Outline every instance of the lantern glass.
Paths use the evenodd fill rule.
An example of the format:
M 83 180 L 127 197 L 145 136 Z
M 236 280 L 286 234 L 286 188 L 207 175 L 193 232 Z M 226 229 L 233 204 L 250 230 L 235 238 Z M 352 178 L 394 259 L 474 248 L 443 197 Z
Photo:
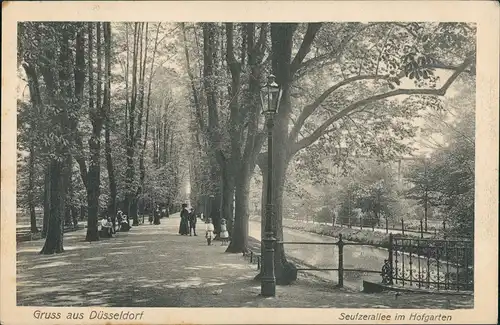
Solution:
M 281 99 L 282 91 L 281 89 L 275 81 L 274 75 L 270 75 L 266 84 L 262 87 L 260 92 L 262 109 L 262 114 L 272 114 L 276 113 L 279 107 Z

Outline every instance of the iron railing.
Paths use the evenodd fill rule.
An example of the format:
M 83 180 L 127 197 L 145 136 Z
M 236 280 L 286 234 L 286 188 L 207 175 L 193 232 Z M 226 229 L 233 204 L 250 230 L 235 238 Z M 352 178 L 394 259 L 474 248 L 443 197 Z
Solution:
M 469 240 L 453 240 L 421 239 L 405 238 L 391 234 L 390 237 L 389 257 L 387 263 L 390 267 L 385 268 L 384 282 L 397 285 L 439 290 L 468 291 L 473 291 L 474 287 L 474 257 L 473 242 Z
M 350 242 L 346 242 L 342 239 L 342 235 L 339 233 L 339 238 L 337 242 L 296 242 L 278 241 L 277 244 L 298 245 L 321 245 L 338 246 L 338 268 L 307 267 L 298 267 L 297 270 L 300 271 L 338 271 L 338 286 L 343 288 L 344 284 L 344 272 L 351 272 L 374 273 L 381 274 L 381 270 L 374 270 L 358 268 L 344 268 L 344 246 L 350 245 L 355 246 L 373 246 L 368 244 L 362 243 Z
M 297 271 L 338 271 L 338 286 L 342 287 L 344 283 L 344 272 L 376 273 L 380 275 L 382 284 L 394 285 L 433 290 L 473 291 L 474 287 L 473 283 L 474 267 L 473 242 L 468 240 L 415 239 L 389 234 L 389 240 L 388 257 L 378 270 L 357 268 L 344 268 L 344 246 L 350 245 L 355 246 L 377 246 L 363 243 L 345 242 L 340 234 L 337 242 L 294 242 L 278 241 L 277 244 L 298 245 L 326 245 L 338 247 L 338 267 L 298 267 Z

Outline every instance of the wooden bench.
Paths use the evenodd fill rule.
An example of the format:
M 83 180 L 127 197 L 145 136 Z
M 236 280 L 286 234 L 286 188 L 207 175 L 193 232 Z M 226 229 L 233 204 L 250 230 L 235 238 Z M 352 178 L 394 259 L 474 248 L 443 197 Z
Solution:
M 26 228 L 22 227 L 24 228 L 18 228 L 16 232 L 16 242 L 22 242 L 27 241 L 38 240 L 42 238 L 42 233 L 40 229 L 37 233 L 32 233 L 30 228 Z M 63 233 L 65 233 L 79 230 L 84 228 L 83 224 L 79 224 L 75 227 L 71 227 L 65 226 L 63 228 Z
M 23 232 L 16 233 L 16 242 L 20 242 L 29 241 L 32 239 L 32 233 L 30 231 L 28 232 L 25 231 Z
M 25 231 L 20 231 L 16 232 L 16 242 L 21 242 L 35 240 L 41 239 L 41 232 L 33 233 L 29 230 L 23 230 Z
M 260 252 L 256 252 L 252 250 L 251 250 L 248 252 L 243 254 L 244 257 L 249 257 L 250 261 L 250 263 L 257 263 L 257 269 L 260 270 L 261 264 L 261 256 Z

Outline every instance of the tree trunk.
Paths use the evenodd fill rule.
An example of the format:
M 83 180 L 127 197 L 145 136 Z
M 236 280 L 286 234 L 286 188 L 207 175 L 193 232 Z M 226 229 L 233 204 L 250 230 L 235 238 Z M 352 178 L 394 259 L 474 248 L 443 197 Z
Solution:
M 36 115 L 32 122 L 32 126 L 30 129 L 30 144 L 29 148 L 30 152 L 29 163 L 29 178 L 28 201 L 28 205 L 30 216 L 31 232 L 35 233 L 39 232 L 36 222 L 36 218 L 34 196 L 35 187 L 34 183 L 35 173 L 35 141 L 36 133 L 40 127 L 37 118 L 43 115 L 44 111 L 39 87 L 38 76 L 36 72 L 34 60 L 26 59 L 30 62 L 22 64 L 28 78 L 28 83 L 30 91 L 30 99 L 33 106 L 33 113 Z M 18 53 L 22 53 L 21 48 Z M 19 32 L 22 32 L 21 27 L 20 28 Z M 18 25 L 22 26 L 23 24 Z M 18 43 L 22 44 L 23 42 Z
M 108 211 L 113 221 L 115 220 L 117 211 L 117 186 L 115 177 L 113 161 L 112 156 L 112 152 L 110 138 L 110 123 L 109 118 L 106 122 L 105 135 L 105 151 L 107 167 L 109 184 L 110 193 L 108 205 Z
M 64 176 L 67 183 L 67 205 L 65 210 L 64 225 L 64 226 L 68 227 L 73 228 L 73 222 L 71 214 L 72 203 L 73 199 L 73 188 L 72 175 L 73 159 L 72 155 L 68 155 L 66 163 L 68 167 L 67 168 L 66 172 L 67 172 Z
M 228 231 L 231 231 L 233 222 L 233 213 L 232 206 L 234 195 L 234 176 L 230 171 L 226 163 L 226 165 L 222 172 L 222 198 L 221 206 L 222 204 L 222 209 L 221 213 L 223 218 L 227 221 L 227 227 Z
M 288 165 L 288 161 L 285 159 L 277 159 L 281 155 L 275 155 L 273 170 L 274 181 L 273 188 L 273 197 L 274 219 L 272 222 L 275 233 L 274 234 L 277 241 L 283 241 L 283 229 L 282 225 L 283 219 L 283 214 L 282 212 L 285 176 Z M 275 270 L 276 284 L 281 285 L 288 285 L 297 279 L 297 271 L 295 265 L 287 261 L 283 244 L 276 244 L 275 249 Z M 268 182 L 267 175 L 267 166 L 261 166 L 261 170 L 263 171 L 262 194 L 261 215 L 261 239 L 264 233 L 266 220 L 265 209 L 267 197 L 266 196 L 266 191 Z M 264 253 L 262 243 L 261 245 L 261 253 Z M 261 273 L 257 275 L 256 279 L 260 279 Z
M 110 97 L 111 75 L 111 28 L 110 23 L 104 23 L 105 58 L 105 87 L 103 104 L 103 108 L 106 112 L 105 123 L 105 153 L 109 184 L 110 193 L 108 205 L 108 213 L 112 220 L 113 226 L 115 226 L 117 209 L 117 187 L 113 163 L 110 137 L 111 129 L 111 118 Z
M 127 192 L 125 197 L 124 206 L 127 216 L 127 220 L 129 223 L 130 217 L 134 218 L 134 224 L 137 217 L 137 210 L 133 208 L 138 205 L 132 203 L 137 192 L 134 190 L 135 172 L 134 158 L 135 154 L 136 138 L 135 120 L 136 116 L 137 92 L 137 75 L 139 51 L 139 40 L 142 38 L 139 36 L 140 30 L 140 23 L 134 23 L 134 39 L 132 61 L 132 91 L 128 115 L 129 123 L 129 131 L 127 141 L 127 158 L 126 181 L 126 190 Z
M 229 253 L 242 253 L 248 251 L 248 238 L 249 206 L 250 183 L 251 173 L 247 170 L 243 170 L 238 178 L 238 182 L 235 183 L 235 214 L 233 230 L 230 243 L 226 251 Z
M 89 113 L 92 125 L 92 135 L 88 141 L 90 153 L 90 158 L 87 179 L 87 196 L 88 212 L 86 241 L 99 241 L 98 224 L 99 203 L 100 189 L 100 150 L 101 148 L 100 139 L 103 119 L 102 108 L 99 104 L 100 98 L 97 98 L 97 102 L 95 106 L 94 103 L 93 64 L 89 64 Z M 89 37 L 89 47 L 88 56 L 89 62 L 93 63 L 93 40 L 92 42 L 93 23 L 88 23 Z M 97 41 L 98 47 L 97 46 L 98 69 L 100 70 L 101 57 L 100 48 L 101 37 L 100 32 L 100 23 L 97 24 L 98 37 Z M 97 83 L 99 89 L 101 84 L 99 80 Z M 101 76 L 99 71 L 98 77 Z M 100 94 L 100 90 L 97 92 Z
M 63 246 L 63 221 L 65 210 L 65 204 L 66 190 L 64 187 L 64 165 L 61 161 L 55 160 L 51 160 L 50 165 L 50 217 L 48 221 L 46 240 L 40 254 L 48 254 L 61 253 L 64 251 Z
M 78 211 L 77 207 L 73 205 L 71 208 L 71 216 L 73 224 L 73 227 L 76 229 L 78 226 Z
M 42 238 L 46 238 L 48 229 L 48 223 L 50 215 L 51 199 L 50 200 L 51 190 L 51 185 L 50 181 L 51 177 L 50 170 L 50 166 L 49 164 L 45 167 L 44 184 L 44 202 L 42 232 L 41 236 Z
M 211 192 L 214 196 L 210 198 L 210 217 L 214 226 L 214 233 L 217 237 L 220 231 L 221 207 L 221 200 L 220 175 L 218 168 L 214 165 L 215 163 L 213 161 L 211 168 L 211 174 L 210 181 L 212 185 Z
M 133 222 L 133 224 L 131 225 L 135 226 L 139 225 L 138 212 L 138 199 L 136 195 L 135 194 L 131 197 L 130 206 L 130 214 L 131 214 L 129 218 L 132 218 Z
M 275 166 L 273 166 L 274 174 L 273 202 L 274 212 L 273 228 L 275 231 L 275 237 L 277 241 L 283 241 L 283 200 L 285 176 L 288 164 L 285 157 L 285 159 L 275 159 Z M 281 285 L 287 285 L 296 280 L 297 276 L 297 271 L 295 266 L 291 263 L 287 261 L 283 244 L 276 244 L 275 249 L 275 268 L 276 284 Z
M 39 232 L 36 221 L 35 205 L 34 198 L 34 189 L 35 157 L 35 153 L 33 140 L 31 140 L 30 143 L 29 166 L 29 175 L 28 202 L 30 217 L 31 233 L 37 233 Z
M 98 224 L 99 205 L 100 187 L 100 140 L 95 131 L 89 140 L 90 154 L 91 152 L 88 174 L 87 200 L 88 206 L 88 224 L 86 237 L 86 241 L 99 241 Z

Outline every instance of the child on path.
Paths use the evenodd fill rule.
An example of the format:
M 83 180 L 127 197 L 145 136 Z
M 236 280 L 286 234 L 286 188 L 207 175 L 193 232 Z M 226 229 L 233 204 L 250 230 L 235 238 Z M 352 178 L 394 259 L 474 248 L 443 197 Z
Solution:
M 210 246 L 211 246 L 212 239 L 214 238 L 214 226 L 212 223 L 212 222 L 211 218 L 208 218 L 206 222 L 206 234 L 205 236 L 207 240 L 207 245 Z
M 227 224 L 225 219 L 221 219 L 221 228 L 220 233 L 221 245 L 223 245 L 227 244 L 229 238 L 229 234 L 227 230 Z

